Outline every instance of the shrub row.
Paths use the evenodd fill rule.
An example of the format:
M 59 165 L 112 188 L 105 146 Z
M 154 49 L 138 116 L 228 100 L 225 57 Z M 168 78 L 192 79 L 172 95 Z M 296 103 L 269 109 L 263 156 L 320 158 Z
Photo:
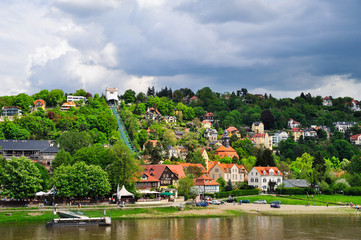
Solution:
M 361 187 L 349 187 L 344 190 L 344 195 L 360 196 L 361 196 Z
M 278 194 L 289 195 L 304 195 L 308 193 L 309 194 L 315 194 L 315 190 L 312 188 L 290 188 L 284 187 L 282 188 L 280 187 L 276 189 L 276 193 Z
M 233 197 L 238 196 L 253 195 L 257 195 L 259 194 L 259 190 L 257 189 L 249 189 L 245 190 L 241 190 L 225 191 L 224 191 L 216 193 L 207 193 L 206 195 L 211 197 L 214 198 L 214 197 L 219 198 L 227 198 L 230 194 Z

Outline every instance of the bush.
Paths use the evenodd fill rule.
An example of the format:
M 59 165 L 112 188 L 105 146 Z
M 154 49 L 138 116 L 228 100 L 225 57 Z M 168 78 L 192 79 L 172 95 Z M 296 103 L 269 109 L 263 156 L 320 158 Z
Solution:
M 359 196 L 361 196 L 361 187 L 348 187 L 350 188 L 346 188 L 344 191 L 344 195 Z
M 312 188 L 290 188 L 284 187 L 282 188 L 280 187 L 276 189 L 276 193 L 278 194 L 291 195 L 304 195 L 308 193 L 309 194 L 315 194 L 315 190 Z

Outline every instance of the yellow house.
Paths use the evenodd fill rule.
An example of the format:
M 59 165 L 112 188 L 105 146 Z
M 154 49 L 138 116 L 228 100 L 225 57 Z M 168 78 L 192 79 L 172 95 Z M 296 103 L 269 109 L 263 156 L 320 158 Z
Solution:
M 264 124 L 261 122 L 254 122 L 252 125 L 252 131 L 256 133 L 264 133 Z
M 240 134 L 238 129 L 232 126 L 226 129 L 226 130 L 228 134 L 229 138 L 230 136 L 231 138 L 234 133 L 237 137 L 237 138 L 241 138 L 241 134 Z
M 271 150 L 272 150 L 272 139 L 273 138 L 269 137 L 268 133 L 256 133 L 252 138 L 252 140 L 256 143 L 257 147 L 262 147 L 262 146 Z
M 304 132 L 304 131 L 298 128 L 292 128 L 291 133 L 293 137 L 294 141 L 298 141 L 301 136 L 304 138 L 305 137 Z

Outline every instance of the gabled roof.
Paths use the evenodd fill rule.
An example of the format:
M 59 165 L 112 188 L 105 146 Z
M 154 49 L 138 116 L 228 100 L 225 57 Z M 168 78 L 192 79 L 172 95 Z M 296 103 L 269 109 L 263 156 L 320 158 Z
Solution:
M 231 126 L 225 130 L 229 133 L 235 132 L 233 131 L 238 131 L 238 129 L 232 126 Z
M 153 107 L 149 108 L 148 107 L 147 113 L 151 112 L 155 112 L 160 115 L 159 111 L 158 110 L 153 108 Z
M 149 176 L 153 176 L 157 179 L 159 179 L 166 168 L 167 168 L 172 172 L 179 178 L 185 177 L 186 176 L 184 172 L 183 167 L 178 165 L 143 165 L 141 166 L 145 168 L 144 171 L 144 173 L 148 174 Z
M 328 96 L 327 96 L 322 99 L 324 100 L 330 100 L 332 99 Z
M 213 162 L 208 162 L 210 163 L 209 172 L 216 166 L 218 165 L 222 170 L 223 172 L 227 172 L 227 169 L 230 169 L 235 166 L 240 170 L 242 171 L 240 172 L 247 172 L 243 165 L 233 164 L 235 163 L 230 164 L 226 164 L 218 162 L 219 161 L 215 161 Z
M 178 165 L 183 167 L 184 168 L 190 167 L 191 166 L 200 168 L 203 173 L 207 173 L 207 171 L 202 164 L 188 163 L 178 163 Z
M 146 175 L 148 179 L 144 179 L 136 180 L 139 182 L 159 182 L 161 181 L 156 178 L 146 173 L 143 173 L 143 175 Z
M 215 181 L 215 180 L 210 177 L 206 175 L 204 175 L 200 176 L 201 177 L 195 179 L 194 182 L 195 180 L 195 186 L 217 186 L 220 184 Z
M 207 123 L 211 124 L 212 123 L 206 120 L 204 120 L 200 123 L 205 123 L 203 124 Z
M 301 123 L 294 120 L 295 119 L 290 118 L 289 121 L 290 122 L 291 120 L 292 124 L 299 124 Z
M 355 134 L 357 135 L 353 135 L 349 138 L 352 140 L 356 141 L 361 135 L 361 134 Z
M 254 167 L 254 168 L 261 176 L 265 176 L 264 175 L 268 176 L 270 175 L 269 172 L 272 168 L 274 171 L 275 175 L 278 175 L 278 172 L 280 172 L 280 175 L 283 176 L 282 171 L 281 173 L 277 167 Z M 265 170 L 265 175 L 264 173 Z
M 266 134 L 264 133 L 257 133 L 253 135 L 253 138 L 265 138 Z
M 253 126 L 259 126 L 262 122 L 259 121 L 257 122 L 252 123 L 255 125 Z
M 208 112 L 203 116 L 209 117 L 213 117 L 213 113 L 209 112 Z
M 292 128 L 292 130 L 290 131 L 295 132 L 305 132 L 299 128 Z
M 0 151 L 9 150 L 34 150 L 36 151 L 56 153 L 60 150 L 52 146 L 51 145 L 50 141 L 46 140 L 0 140 L 0 147 L 1 145 Z

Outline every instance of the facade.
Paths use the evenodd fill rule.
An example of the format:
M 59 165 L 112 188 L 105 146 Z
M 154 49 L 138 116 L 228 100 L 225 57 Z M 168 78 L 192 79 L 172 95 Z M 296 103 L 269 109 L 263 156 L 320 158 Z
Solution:
M 244 167 L 243 165 L 231 164 L 226 164 L 220 163 L 216 161 L 211 164 L 209 172 L 209 175 L 212 179 L 216 180 L 221 177 L 226 181 L 230 180 L 233 185 L 234 185 L 239 182 L 244 182 L 246 177 L 247 177 L 247 171 Z
M 343 133 L 347 132 L 345 131 L 347 130 L 354 125 L 358 123 L 354 122 L 336 122 L 334 123 L 333 123 L 337 131 L 339 131 Z
M 356 145 L 361 145 L 361 134 L 355 134 L 357 135 L 352 135 L 350 138 L 350 142 Z
M 204 131 L 203 135 L 206 140 L 210 142 L 217 141 L 218 137 L 218 131 L 215 129 L 208 128 Z
M 269 149 L 272 150 L 272 139 L 273 138 L 269 137 L 268 133 L 256 133 L 252 138 L 253 142 L 255 143 L 257 147 L 264 147 Z
M 254 122 L 252 125 L 252 132 L 259 133 L 264 133 L 264 124 L 261 122 Z
M 206 170 L 208 173 L 209 168 L 208 164 L 209 166 L 209 157 L 207 152 L 206 149 L 203 148 L 201 151 L 202 156 L 205 161 L 206 165 Z
M 361 111 L 360 106 L 359 106 L 357 101 L 353 100 L 351 102 L 351 110 L 354 111 Z
M 34 102 L 35 109 L 38 109 L 39 107 L 43 109 L 44 110 L 46 110 L 46 104 L 44 100 L 40 99 L 36 100 Z
M 118 89 L 116 88 L 106 88 L 106 99 L 108 103 L 116 104 L 116 106 L 119 102 L 118 95 Z
M 83 96 L 79 96 L 67 95 L 67 102 L 71 102 L 70 101 L 74 102 L 81 101 L 85 102 L 87 100 L 86 97 Z
M 293 137 L 294 141 L 298 141 L 301 136 L 302 136 L 304 139 L 305 135 L 304 131 L 298 128 L 293 128 L 291 131 L 291 136 Z
M 219 185 L 215 180 L 210 177 L 206 175 L 204 175 L 194 180 L 195 182 L 195 186 L 198 190 L 200 194 L 210 193 L 214 193 L 219 192 Z
M 167 148 L 167 152 L 168 156 L 167 154 L 168 159 L 171 159 L 173 157 L 177 158 L 178 156 L 177 149 L 170 145 L 168 145 Z
M 291 118 L 290 118 L 288 122 L 288 128 L 290 128 L 291 129 L 300 127 L 300 123 L 296 121 Z
M 204 120 L 201 122 L 202 128 L 211 128 L 212 127 L 212 123 L 206 120 Z
M 206 120 L 212 123 L 214 122 L 214 117 L 213 113 L 207 112 L 206 115 L 203 116 L 203 120 Z
M 154 177 L 149 175 L 150 174 L 144 173 L 143 174 L 140 178 L 135 181 L 136 188 L 139 189 L 146 189 L 159 188 L 160 186 L 160 180 L 159 180 Z
M 270 188 L 272 188 L 269 182 L 273 182 L 273 184 L 275 184 L 273 191 L 275 189 L 282 184 L 283 180 L 283 174 L 279 171 L 277 167 L 254 167 L 248 174 L 248 185 L 253 186 L 260 189 L 264 191 L 268 191 L 273 189 Z
M 20 115 L 22 114 L 21 109 L 20 107 L 14 106 L 5 106 L 3 107 L 2 108 L 2 116 L 9 116 L 7 117 L 11 116 Z
M 165 116 L 164 119 L 165 122 L 168 123 L 176 123 L 177 119 L 175 116 Z
M 148 120 L 158 121 L 161 120 L 161 116 L 162 117 L 158 110 L 153 108 L 148 108 L 146 113 L 145 114 L 145 119 Z
M 4 158 L 8 160 L 14 157 L 25 157 L 35 162 L 37 162 L 45 166 L 49 170 L 52 163 L 56 155 L 60 150 L 53 145 L 54 141 L 44 140 L 0 140 L 0 153 Z
M 269 136 L 272 138 L 272 146 L 277 146 L 279 145 L 277 144 L 283 140 L 287 140 L 289 136 L 287 132 L 283 131 L 278 131 L 280 132 L 276 132 L 273 136 Z
M 143 173 L 147 174 L 149 176 L 155 177 L 156 179 L 160 181 L 160 183 L 159 187 L 161 188 L 165 188 L 169 186 L 170 185 L 178 186 L 178 182 L 180 178 L 185 177 L 185 174 L 183 170 L 183 167 L 178 165 L 143 165 L 140 167 L 144 167 L 144 169 Z
M 332 101 L 330 97 L 329 96 L 325 96 L 327 97 L 323 98 L 323 106 L 332 106 Z
M 316 138 L 317 136 L 317 131 L 315 129 L 311 128 L 305 128 L 304 130 L 303 128 L 304 134 L 305 137 Z

